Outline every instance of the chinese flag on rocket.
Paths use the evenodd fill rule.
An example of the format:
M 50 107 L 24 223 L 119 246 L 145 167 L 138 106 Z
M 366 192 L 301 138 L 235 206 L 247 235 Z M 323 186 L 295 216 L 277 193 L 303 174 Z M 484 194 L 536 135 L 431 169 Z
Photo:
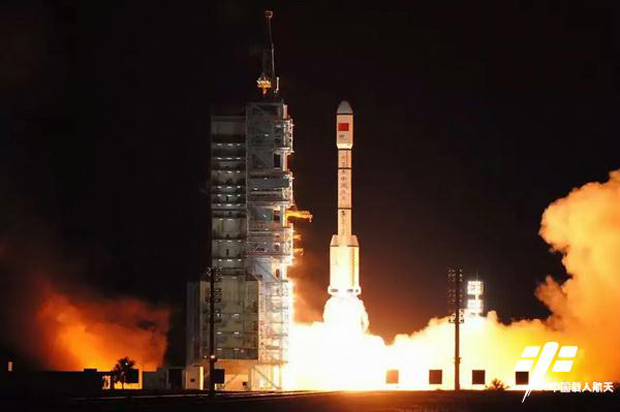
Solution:
M 349 131 L 349 123 L 338 123 L 338 131 Z

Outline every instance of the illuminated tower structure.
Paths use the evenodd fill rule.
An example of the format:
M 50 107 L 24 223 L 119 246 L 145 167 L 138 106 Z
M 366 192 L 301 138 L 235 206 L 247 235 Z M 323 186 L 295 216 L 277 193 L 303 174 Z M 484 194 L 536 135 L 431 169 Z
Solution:
M 219 387 L 225 390 L 277 390 L 286 388 L 286 376 L 282 373 L 288 360 L 289 329 L 292 322 L 292 287 L 286 273 L 294 258 L 293 227 L 290 217 L 311 217 L 309 213 L 296 210 L 293 195 L 293 176 L 287 159 L 293 152 L 293 121 L 289 115 L 287 106 L 279 96 L 274 66 L 274 49 L 271 37 L 271 12 L 267 11 L 265 15 L 267 26 L 267 43 L 263 53 L 262 72 L 256 83 L 261 92 L 259 100 L 247 104 L 243 114 L 211 117 L 211 165 L 210 180 L 211 214 L 211 266 L 219 268 L 220 275 L 216 284 L 216 340 L 217 368 L 225 369 L 225 384 Z M 209 282 L 205 280 L 188 284 L 187 329 L 187 365 L 207 365 L 209 350 Z

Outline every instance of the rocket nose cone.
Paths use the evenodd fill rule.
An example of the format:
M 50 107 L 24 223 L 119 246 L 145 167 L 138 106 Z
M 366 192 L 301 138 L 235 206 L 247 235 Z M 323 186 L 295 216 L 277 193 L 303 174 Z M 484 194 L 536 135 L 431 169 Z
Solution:
M 342 115 L 346 114 L 351 115 L 353 114 L 353 111 L 350 105 L 347 101 L 341 101 L 338 107 L 337 112 L 338 115 Z

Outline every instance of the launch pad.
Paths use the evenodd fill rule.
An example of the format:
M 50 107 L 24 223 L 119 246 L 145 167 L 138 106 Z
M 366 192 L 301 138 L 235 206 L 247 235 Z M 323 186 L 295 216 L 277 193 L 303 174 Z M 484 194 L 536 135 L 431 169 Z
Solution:
M 112 397 L 69 399 L 29 399 L 29 405 L 39 410 L 139 410 L 178 411 L 202 411 L 206 408 L 211 411 L 245 412 L 260 411 L 315 411 L 338 412 L 417 411 L 502 411 L 511 412 L 563 410 L 568 412 L 589 410 L 604 411 L 615 411 L 620 398 L 618 393 L 603 396 L 555 393 L 543 393 L 523 404 L 519 403 L 522 392 L 465 391 L 460 392 L 432 391 L 415 391 L 325 392 L 308 391 L 279 393 L 270 392 L 256 393 L 234 393 L 218 394 L 216 401 L 199 394 L 169 394 L 164 396 L 155 394 L 134 394 L 130 397 L 120 394 Z M 23 408 L 23 402 L 18 403 L 11 399 L 4 399 L 0 405 L 6 405 L 8 410 Z

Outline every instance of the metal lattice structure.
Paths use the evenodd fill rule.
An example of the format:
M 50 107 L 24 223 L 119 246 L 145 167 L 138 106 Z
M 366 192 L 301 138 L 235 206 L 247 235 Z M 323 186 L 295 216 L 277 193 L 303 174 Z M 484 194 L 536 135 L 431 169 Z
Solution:
M 286 218 L 286 211 L 293 206 L 293 197 L 292 174 L 288 167 L 288 157 L 293 151 L 293 123 L 287 112 L 287 106 L 281 102 L 250 103 L 246 108 L 247 140 L 248 219 L 247 260 L 248 271 L 259 280 L 259 341 L 258 354 L 259 362 L 263 367 L 259 379 L 275 387 L 282 387 L 282 367 L 288 360 L 288 337 L 291 320 L 291 285 L 287 278 L 287 268 L 293 261 L 293 227 Z
M 215 303 L 215 350 L 218 368 L 226 369 L 225 382 L 219 389 L 261 389 L 278 390 L 284 387 L 283 369 L 288 359 L 289 335 L 292 319 L 292 286 L 287 276 L 288 267 L 293 263 L 294 245 L 294 229 L 288 217 L 312 218 L 308 212 L 295 210 L 293 191 L 293 176 L 288 166 L 288 156 L 293 153 L 293 121 L 289 115 L 287 107 L 278 96 L 278 79 L 275 74 L 274 53 L 270 22 L 273 12 L 266 12 L 267 41 L 263 53 L 263 69 L 257 83 L 262 92 L 261 101 L 247 104 L 244 114 L 211 117 L 211 164 L 208 188 L 211 202 L 211 266 L 218 268 L 217 297 L 221 296 Z M 205 365 L 211 349 L 209 345 L 209 282 L 202 280 L 188 285 L 187 330 L 188 346 L 187 365 Z

